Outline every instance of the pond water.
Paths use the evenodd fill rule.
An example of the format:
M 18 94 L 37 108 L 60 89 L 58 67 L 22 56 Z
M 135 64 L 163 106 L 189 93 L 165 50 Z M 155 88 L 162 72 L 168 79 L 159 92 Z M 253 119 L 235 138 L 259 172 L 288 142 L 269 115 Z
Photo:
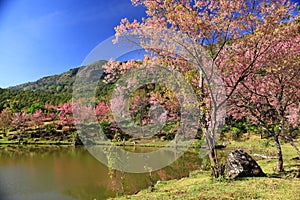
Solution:
M 135 174 L 117 172 L 110 170 L 104 165 L 89 154 L 89 152 L 82 147 L 28 146 L 23 147 L 11 146 L 0 146 L 0 199 L 9 200 L 51 200 L 55 199 L 60 200 L 97 200 L 124 194 L 132 194 L 148 187 L 159 180 L 168 180 L 188 176 L 191 171 L 198 169 L 204 161 L 200 159 L 196 150 L 190 150 L 169 166 L 151 173 Z M 137 152 L 148 152 L 150 148 L 140 147 L 133 150 Z

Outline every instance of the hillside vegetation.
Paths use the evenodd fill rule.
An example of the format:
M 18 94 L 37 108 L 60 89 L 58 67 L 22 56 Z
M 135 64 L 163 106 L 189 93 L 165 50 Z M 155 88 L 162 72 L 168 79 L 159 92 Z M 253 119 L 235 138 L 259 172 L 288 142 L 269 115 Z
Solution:
M 8 89 L 15 90 L 31 91 L 46 92 L 53 94 L 66 94 L 68 95 L 72 93 L 72 87 L 74 82 L 76 78 L 76 76 L 81 67 L 77 67 L 77 68 L 70 69 L 70 70 L 61 74 L 44 77 L 34 82 L 30 82 L 22 84 L 8 88 Z M 101 66 L 107 62 L 103 60 L 101 60 L 91 64 L 90 66 Z
M 81 67 L 70 69 L 70 70 L 61 74 L 44 77 L 34 82 L 30 82 L 10 87 L 6 89 L 0 88 L 0 111 L 7 108 L 12 112 L 18 112 L 26 110 L 34 104 L 43 106 L 46 104 L 56 105 L 60 105 L 66 102 L 71 101 L 72 97 L 73 88 L 73 84 L 76 78 L 76 76 Z M 97 91 L 97 95 L 105 96 L 107 90 L 105 84 L 101 81 L 99 81 L 99 86 Z M 101 66 L 107 62 L 103 60 L 93 63 L 88 67 L 97 67 Z M 101 77 L 98 78 L 101 79 Z

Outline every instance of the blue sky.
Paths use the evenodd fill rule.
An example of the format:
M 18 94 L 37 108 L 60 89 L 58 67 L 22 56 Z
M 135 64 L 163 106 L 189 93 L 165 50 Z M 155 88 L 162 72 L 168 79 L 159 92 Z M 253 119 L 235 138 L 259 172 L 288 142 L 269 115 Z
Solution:
M 101 42 L 114 34 L 114 27 L 119 24 L 120 20 L 125 17 L 131 20 L 145 18 L 145 11 L 143 7 L 134 7 L 129 0 L 5 0 L 0 1 L 0 87 L 6 87 L 30 81 L 34 81 L 44 76 L 58 74 L 80 65 L 91 50 Z
M 0 0 L 0 87 L 4 88 L 10 86 L 36 80 L 44 76 L 62 73 L 72 68 L 80 66 L 83 61 L 93 48 L 106 39 L 114 35 L 114 27 L 119 24 L 122 18 L 126 17 L 130 20 L 146 17 L 144 7 L 134 7 L 129 0 Z M 300 0 L 292 0 L 296 3 Z

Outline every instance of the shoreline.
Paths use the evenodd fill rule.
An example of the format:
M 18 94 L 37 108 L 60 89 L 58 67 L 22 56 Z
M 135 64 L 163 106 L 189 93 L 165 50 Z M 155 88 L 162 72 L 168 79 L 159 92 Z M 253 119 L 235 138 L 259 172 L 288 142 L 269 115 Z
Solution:
M 128 147 L 140 147 L 159 148 L 163 147 L 166 148 L 199 148 L 193 143 L 190 145 L 169 145 L 167 144 L 171 141 L 165 141 L 167 142 L 162 142 L 159 144 L 155 144 L 155 142 L 150 143 L 146 143 L 132 144 L 131 142 L 119 143 L 113 143 L 109 142 L 105 143 L 96 143 L 90 145 L 92 146 L 109 146 Z M 62 146 L 60 145 L 67 146 L 86 146 L 84 145 L 74 145 L 74 142 L 66 141 L 50 141 L 47 140 L 43 141 L 35 141 L 37 142 L 31 141 L 22 142 L 16 141 L 0 141 L 0 146 L 3 145 L 14 145 L 18 146 L 35 145 L 41 146 L 46 145 L 55 145 Z
M 135 194 L 129 194 L 109 199 L 115 199 L 119 200 L 132 199 L 144 200 L 149 199 L 155 199 L 159 200 L 164 199 L 229 199 L 260 199 L 264 200 L 283 199 L 300 199 L 300 195 L 298 191 L 300 187 L 300 163 L 295 157 L 297 154 L 288 143 L 284 143 L 282 146 L 284 152 L 285 168 L 285 172 L 274 172 L 274 167 L 277 161 L 276 159 L 255 157 L 254 158 L 268 177 L 249 177 L 233 179 L 225 178 L 224 177 L 216 179 L 211 177 L 211 172 L 208 170 L 198 170 L 191 172 L 189 176 L 184 178 L 165 181 L 159 181 L 151 187 L 139 191 Z M 232 141 L 232 143 L 228 145 L 227 150 L 240 148 L 244 149 L 248 149 L 248 152 L 262 153 L 268 155 L 273 155 L 276 151 L 274 144 L 271 142 L 270 146 L 272 150 L 272 152 L 264 147 L 266 139 L 251 138 L 244 141 Z M 300 145 L 300 139 L 296 142 Z

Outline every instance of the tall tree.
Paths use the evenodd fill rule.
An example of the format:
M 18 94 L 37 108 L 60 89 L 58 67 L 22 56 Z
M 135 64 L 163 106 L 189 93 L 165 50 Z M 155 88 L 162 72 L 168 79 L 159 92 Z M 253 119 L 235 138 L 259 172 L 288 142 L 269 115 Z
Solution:
M 280 40 L 273 48 L 269 54 L 259 61 L 260 69 L 246 78 L 237 88 L 231 97 L 229 102 L 231 103 L 231 114 L 237 118 L 247 117 L 251 120 L 262 126 L 273 138 L 276 146 L 278 162 L 276 170 L 280 172 L 284 170 L 283 165 L 283 160 L 281 146 L 279 140 L 280 136 L 284 139 L 289 141 L 295 149 L 299 152 L 298 148 L 295 145 L 289 131 L 291 127 L 299 126 L 299 122 L 300 76 L 300 33 L 297 33 L 296 26 L 292 26 L 294 30 L 288 24 L 277 31 L 288 32 L 289 34 L 282 34 L 279 36 Z
M 233 95 L 238 86 L 250 75 L 254 73 L 260 68 L 259 61 L 269 54 L 279 41 L 278 35 L 284 33 L 276 31 L 282 22 L 293 21 L 292 11 L 296 10 L 296 5 L 289 1 L 283 0 L 240 0 L 236 1 L 216 0 L 197 0 L 193 1 L 187 0 L 132 0 L 133 4 L 145 6 L 148 17 L 140 22 L 136 20 L 130 22 L 126 19 L 122 20 L 120 25 L 116 29 L 116 42 L 120 36 L 128 34 L 147 34 L 155 40 L 160 41 L 166 39 L 162 30 L 168 30 L 178 32 L 189 39 L 182 40 L 180 37 L 172 37 L 171 33 L 168 38 L 170 46 L 174 45 L 172 50 L 162 47 L 161 49 L 151 48 L 151 45 L 159 42 L 153 42 L 148 45 L 142 44 L 147 49 L 152 51 L 159 61 L 165 63 L 169 66 L 182 71 L 190 64 L 199 67 L 207 86 L 210 100 L 206 105 L 211 114 L 202 113 L 201 125 L 205 134 L 213 175 L 216 177 L 220 176 L 221 168 L 218 162 L 214 142 L 217 124 L 211 124 L 215 115 L 225 102 L 229 98 Z M 214 79 L 213 73 L 205 70 L 205 64 L 214 63 L 208 70 L 216 72 L 218 70 L 222 75 L 220 78 L 226 83 L 230 83 L 227 88 L 227 95 L 225 99 L 221 101 L 217 100 L 218 95 L 213 92 L 214 82 L 211 80 Z M 203 57 L 196 57 L 200 51 L 195 45 L 203 45 L 209 57 L 204 59 L 210 59 L 211 62 L 203 62 Z M 174 55 L 179 48 L 184 55 L 190 54 L 190 60 L 178 55 Z

